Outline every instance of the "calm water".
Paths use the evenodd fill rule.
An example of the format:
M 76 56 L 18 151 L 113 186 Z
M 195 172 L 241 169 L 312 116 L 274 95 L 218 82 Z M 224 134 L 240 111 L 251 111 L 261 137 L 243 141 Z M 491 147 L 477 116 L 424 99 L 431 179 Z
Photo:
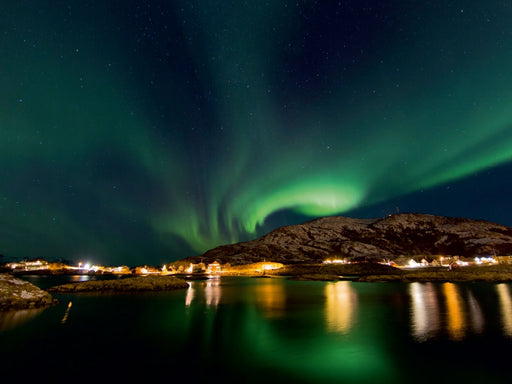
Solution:
M 23 311 L 1 315 L 0 320 L 0 358 L 3 378 L 13 377 L 40 380 L 47 376 L 55 382 L 124 380 L 130 382 L 156 379 L 170 381 L 180 378 L 183 382 L 234 383 L 288 382 L 299 383 L 335 382 L 340 383 L 424 383 L 431 382 L 512 383 L 512 365 L 508 356 L 512 342 L 512 286 L 508 284 L 472 283 L 468 284 L 434 283 L 410 283 L 300 282 L 282 279 L 224 278 L 219 280 L 193 281 L 189 290 L 125 295 L 55 295 L 61 302 L 58 306 L 31 312 Z M 61 283 L 70 277 L 35 277 L 24 277 L 42 288 Z

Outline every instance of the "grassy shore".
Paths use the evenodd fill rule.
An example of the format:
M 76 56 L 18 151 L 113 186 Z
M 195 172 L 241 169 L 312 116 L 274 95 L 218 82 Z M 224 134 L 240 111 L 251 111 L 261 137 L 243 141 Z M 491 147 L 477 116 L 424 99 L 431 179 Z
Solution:
M 385 265 L 368 263 L 363 263 L 359 264 L 323 265 L 299 265 L 287 266 L 274 274 L 284 276 L 297 280 L 308 280 L 331 281 L 348 280 L 362 282 L 413 282 L 442 281 L 446 282 L 450 281 L 455 282 L 468 281 L 480 282 L 484 281 L 491 282 L 503 282 L 512 281 L 512 265 L 493 265 L 460 267 L 450 270 L 446 267 L 401 268 L 397 268 Z
M 382 275 L 376 274 L 361 276 L 357 281 L 368 282 L 388 281 L 411 282 L 507 282 L 512 281 L 512 265 L 491 265 L 487 266 L 474 266 L 460 267 L 453 270 L 449 270 L 445 267 L 408 269 L 402 269 L 400 274 L 388 274 Z
M 100 280 L 71 283 L 61 285 L 49 288 L 48 292 L 61 293 L 98 292 L 130 292 L 153 291 L 159 291 L 179 289 L 184 289 L 190 287 L 187 282 L 179 278 L 172 276 L 152 276 L 144 276 L 110 280 Z

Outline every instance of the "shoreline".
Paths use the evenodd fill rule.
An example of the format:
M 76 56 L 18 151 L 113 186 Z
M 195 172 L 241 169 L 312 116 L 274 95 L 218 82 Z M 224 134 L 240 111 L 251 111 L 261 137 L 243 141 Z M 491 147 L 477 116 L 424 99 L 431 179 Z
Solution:
M 51 294 L 46 290 L 41 289 L 33 284 L 25 280 L 16 278 L 9 274 L 0 274 L 0 312 L 4 312 L 12 310 L 21 310 L 42 308 L 58 304 L 58 300 L 53 298 Z
M 48 288 L 47 291 L 51 293 L 61 293 L 102 292 L 125 292 L 130 293 L 135 292 L 164 291 L 189 288 L 189 284 L 184 280 L 174 276 L 138 276 L 134 277 L 128 277 L 120 279 L 111 279 L 93 280 L 68 283 L 55 286 Z
M 448 270 L 444 267 L 406 268 L 398 268 L 381 265 L 364 264 L 335 266 L 314 264 L 312 265 L 302 265 L 286 266 L 280 270 L 264 273 L 238 273 L 206 274 L 202 273 L 171 275 L 113 275 L 103 279 L 82 281 L 63 284 L 41 289 L 10 274 L 3 274 L 4 285 L 8 284 L 9 289 L 4 291 L 0 298 L 0 312 L 25 309 L 42 308 L 57 304 L 60 300 L 52 298 L 52 294 L 79 294 L 86 293 L 107 294 L 120 293 L 131 294 L 141 292 L 158 292 L 185 289 L 191 287 L 189 281 L 195 281 L 226 277 L 233 278 L 241 277 L 246 278 L 276 278 L 300 281 L 334 282 L 347 281 L 358 283 L 381 283 L 385 282 L 400 283 L 426 282 L 441 283 L 459 283 L 463 282 L 472 283 L 503 283 L 512 282 L 512 265 L 499 265 L 460 267 L 455 270 Z M 23 296 L 30 292 L 30 298 Z M 23 290 L 18 292 L 14 288 Z M 56 276 L 54 273 L 47 276 Z
M 251 271 L 237 272 L 226 272 L 214 274 L 201 273 L 169 274 L 160 275 L 156 274 L 139 275 L 127 274 L 88 274 L 93 278 L 97 276 L 103 276 L 101 280 L 92 280 L 63 284 L 64 288 L 58 288 L 68 292 L 95 291 L 126 291 L 161 290 L 185 288 L 189 285 L 186 281 L 206 280 L 212 278 L 232 277 L 271 278 L 285 278 L 300 281 L 341 281 L 364 282 L 506 282 L 512 281 L 512 265 L 503 264 L 472 266 L 465 266 L 450 270 L 446 267 L 399 268 L 375 263 L 361 263 L 357 264 L 334 265 L 330 264 L 304 264 L 286 265 L 281 269 L 270 271 L 264 273 Z M 12 275 L 18 277 L 34 275 L 41 276 L 60 276 L 53 273 L 46 274 L 40 273 L 35 274 L 28 271 L 24 274 L 18 273 Z M 59 292 L 56 287 L 47 288 L 48 292 Z

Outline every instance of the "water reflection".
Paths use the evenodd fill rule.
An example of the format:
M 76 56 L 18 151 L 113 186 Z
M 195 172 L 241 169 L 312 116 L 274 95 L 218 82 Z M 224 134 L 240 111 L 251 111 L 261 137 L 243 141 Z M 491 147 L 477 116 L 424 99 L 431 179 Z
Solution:
M 461 287 L 452 283 L 443 283 L 441 286 L 430 283 L 412 283 L 409 287 L 409 293 L 412 302 L 411 311 L 411 321 L 412 335 L 419 341 L 425 341 L 436 336 L 442 331 L 446 331 L 450 339 L 457 341 L 464 339 L 469 329 L 474 333 L 482 333 L 484 330 L 485 322 L 483 312 L 479 303 L 471 291 L 461 292 Z M 440 288 L 440 292 L 436 291 Z
M 53 363 L 49 357 L 60 356 L 59 366 L 64 378 L 72 378 L 77 371 L 77 361 L 87 361 L 88 366 L 100 366 L 110 359 L 129 367 L 141 367 L 144 378 L 153 379 L 152 373 L 163 373 L 158 379 L 168 379 L 169 373 L 187 372 L 191 381 L 229 384 L 242 382 L 253 383 L 269 382 L 282 383 L 403 383 L 439 381 L 450 382 L 508 382 L 510 377 L 505 354 L 484 352 L 505 350 L 512 346 L 512 338 L 495 335 L 502 314 L 512 330 L 511 307 L 510 285 L 482 284 L 403 283 L 301 282 L 278 279 L 223 278 L 221 287 L 216 281 L 192 281 L 190 289 L 176 292 L 135 295 L 90 296 L 62 295 L 63 305 L 44 312 L 19 332 L 0 332 L 0 359 L 7 371 L 41 373 Z M 466 339 L 462 342 L 449 340 L 448 306 L 461 312 L 459 330 L 465 327 Z M 121 369 L 112 380 L 133 379 L 134 369 Z M 30 361 L 31 369 L 26 371 L 26 351 L 33 351 L 42 358 Z M 65 327 L 60 322 L 71 297 L 73 302 Z M 470 337 L 472 331 L 480 329 L 491 337 Z M 421 337 L 442 341 L 418 344 L 416 337 Z M 468 356 L 479 356 L 474 362 L 467 363 Z M 485 323 L 481 308 L 486 310 Z M 503 295 L 501 307 L 498 294 Z
M 496 285 L 500 304 L 501 320 L 504 334 L 507 336 L 512 336 L 512 301 L 509 289 L 507 285 L 503 283 Z
M 258 285 L 255 291 L 258 305 L 262 308 L 267 317 L 278 317 L 283 315 L 285 311 L 285 302 L 286 296 L 284 287 L 281 281 L 277 281 L 273 279 L 266 279 L 265 284 Z
M 471 320 L 471 326 L 474 333 L 482 333 L 484 329 L 484 325 L 485 325 L 483 313 L 481 308 L 478 302 L 472 293 L 468 292 L 467 304 L 468 304 L 470 318 Z
M 43 312 L 45 308 L 38 308 L 34 309 L 28 309 L 12 311 L 8 311 L 4 312 L 0 311 L 0 331 L 10 330 L 15 328 L 38 315 Z
M 221 297 L 221 290 L 220 279 L 212 279 L 207 281 L 205 287 L 205 291 L 206 305 L 209 306 L 213 306 L 217 307 L 220 301 Z
M 443 291 L 445 296 L 447 309 L 447 328 L 451 339 L 455 340 L 459 340 L 463 339 L 465 335 L 466 325 L 465 321 L 463 304 L 457 287 L 452 283 L 443 283 Z
M 195 293 L 195 289 L 194 287 L 195 283 L 193 282 L 189 282 L 189 287 L 187 290 L 185 301 L 185 304 L 187 307 L 191 305 L 191 304 L 194 299 Z
M 68 318 L 70 310 L 72 306 L 72 302 L 70 301 L 68 304 L 67 308 L 63 317 L 61 321 L 62 324 L 65 324 Z
M 70 282 L 80 282 L 87 281 L 91 280 L 91 276 L 87 275 L 71 275 L 70 278 Z
M 429 283 L 424 284 L 415 282 L 410 284 L 409 289 L 409 293 L 412 299 L 412 322 L 413 336 L 420 340 L 425 340 L 436 335 L 440 328 L 440 314 L 439 305 L 433 285 Z
M 326 313 L 327 331 L 345 334 L 349 332 L 354 322 L 358 302 L 356 293 L 352 287 L 350 282 L 346 281 L 342 281 L 334 283 L 327 283 L 325 288 L 326 302 Z
M 191 282 L 189 283 L 189 287 L 187 290 L 185 298 L 185 304 L 187 307 L 191 305 L 194 300 L 196 300 L 196 293 L 201 291 L 201 287 L 197 287 L 197 285 L 202 285 L 202 291 L 204 295 L 204 299 L 207 306 L 212 306 L 217 307 L 220 301 L 221 297 L 221 283 L 220 279 L 216 278 L 214 279 L 210 279 L 203 283 Z

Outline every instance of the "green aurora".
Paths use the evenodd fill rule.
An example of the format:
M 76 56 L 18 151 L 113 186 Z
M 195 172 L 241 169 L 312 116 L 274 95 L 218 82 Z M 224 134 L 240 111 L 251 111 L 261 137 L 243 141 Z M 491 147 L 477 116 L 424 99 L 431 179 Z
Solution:
M 437 212 L 512 223 L 501 207 L 512 189 L 501 176 L 512 160 L 512 5 L 502 1 L 396 2 L 387 5 L 369 1 L 321 3 L 308 2 L 222 3 L 211 1 L 102 1 L 35 2 L 6 0 L 0 6 L 1 33 L 0 84 L 0 254 L 14 258 L 43 256 L 78 260 L 86 257 L 101 263 L 156 264 L 202 252 L 219 245 L 254 238 L 280 225 L 291 224 L 321 216 L 392 213 L 399 198 L 407 209 L 425 211 L 435 199 Z M 492 187 L 498 179 L 499 198 L 484 200 L 467 183 Z M 461 186 L 449 201 L 440 191 Z

